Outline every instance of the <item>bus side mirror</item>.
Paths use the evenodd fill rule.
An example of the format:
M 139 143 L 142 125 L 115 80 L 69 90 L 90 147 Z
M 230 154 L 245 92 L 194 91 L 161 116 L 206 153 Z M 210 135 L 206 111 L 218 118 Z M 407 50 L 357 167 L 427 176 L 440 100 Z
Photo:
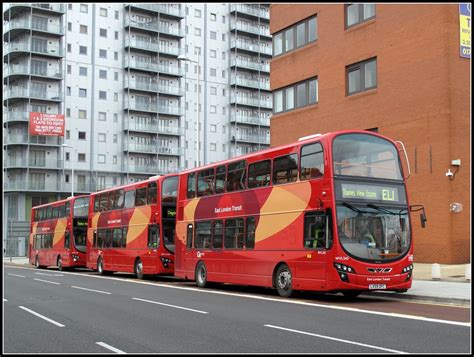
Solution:
M 422 211 L 422 213 L 420 213 L 420 219 L 421 227 L 424 228 L 426 227 L 426 222 L 427 220 L 425 210 L 423 205 L 414 205 L 410 206 L 410 211 Z

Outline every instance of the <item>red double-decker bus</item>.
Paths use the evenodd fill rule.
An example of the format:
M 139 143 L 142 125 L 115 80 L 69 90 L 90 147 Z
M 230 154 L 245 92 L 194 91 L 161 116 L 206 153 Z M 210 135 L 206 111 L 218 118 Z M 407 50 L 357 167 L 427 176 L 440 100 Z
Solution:
M 89 213 L 87 240 L 87 267 L 97 271 L 101 275 L 114 272 L 133 272 L 140 280 L 146 275 L 172 275 L 174 266 L 174 245 L 178 175 L 166 175 L 153 177 L 147 180 L 101 191 L 91 194 Z
M 281 296 L 290 296 L 293 290 L 306 290 L 326 292 L 341 292 L 348 296 L 357 296 L 361 291 L 376 290 L 405 291 L 411 287 L 413 263 L 413 241 L 405 179 L 399 154 L 404 150 L 393 141 L 375 133 L 364 131 L 344 131 L 306 137 L 295 143 L 258 152 L 179 173 L 178 210 L 176 230 L 175 275 L 182 278 L 194 280 L 199 287 L 204 287 L 209 282 L 275 287 Z M 422 225 L 426 221 L 423 208 Z
M 31 215 L 31 221 L 29 243 L 29 262 L 39 268 L 50 266 L 57 266 L 59 270 L 72 267 L 86 267 L 86 245 L 87 223 L 89 204 L 89 195 L 70 197 L 66 199 L 38 206 L 32 208 Z

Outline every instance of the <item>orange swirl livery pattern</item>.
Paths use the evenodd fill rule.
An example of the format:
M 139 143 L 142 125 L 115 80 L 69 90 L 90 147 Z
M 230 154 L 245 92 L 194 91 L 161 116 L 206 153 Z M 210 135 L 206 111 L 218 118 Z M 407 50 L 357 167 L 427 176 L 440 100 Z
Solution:
M 309 205 L 311 197 L 311 186 L 309 182 L 302 182 L 297 184 L 273 187 L 266 189 L 259 190 L 258 192 L 252 191 L 231 194 L 219 196 L 212 196 L 189 201 L 184 208 L 184 222 L 190 222 L 208 219 L 230 218 L 254 215 L 258 216 L 255 240 L 256 244 L 261 243 L 265 240 L 283 231 L 295 221 L 303 215 L 304 211 Z M 180 228 L 177 235 L 182 236 Z M 276 212 L 278 218 L 275 219 Z

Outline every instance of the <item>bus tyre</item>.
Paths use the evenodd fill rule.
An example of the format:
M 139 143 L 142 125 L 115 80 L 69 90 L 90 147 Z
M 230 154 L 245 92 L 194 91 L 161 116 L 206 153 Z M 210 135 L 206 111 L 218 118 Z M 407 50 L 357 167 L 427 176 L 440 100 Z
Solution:
M 62 271 L 63 269 L 61 256 L 58 256 L 57 261 L 57 266 L 59 271 Z
M 99 275 L 105 275 L 103 264 L 103 261 L 101 257 L 99 257 L 97 263 L 97 270 Z
M 39 258 L 40 257 L 36 256 L 35 263 L 35 267 L 36 269 L 40 269 L 41 267 L 39 263 Z
M 139 279 L 144 279 L 143 269 L 143 265 L 141 259 L 139 258 L 138 257 L 135 263 L 135 269 L 134 267 L 136 278 Z
M 285 264 L 281 264 L 277 270 L 275 278 L 275 283 L 278 294 L 282 297 L 290 297 L 293 291 L 292 286 L 292 274 L 290 268 Z
M 343 295 L 347 298 L 354 298 L 360 295 L 361 293 L 361 291 L 353 290 L 345 290 L 347 291 L 342 291 Z
M 205 288 L 208 284 L 207 279 L 207 270 L 205 265 L 204 262 L 199 262 L 196 268 L 195 277 L 196 285 L 201 288 Z

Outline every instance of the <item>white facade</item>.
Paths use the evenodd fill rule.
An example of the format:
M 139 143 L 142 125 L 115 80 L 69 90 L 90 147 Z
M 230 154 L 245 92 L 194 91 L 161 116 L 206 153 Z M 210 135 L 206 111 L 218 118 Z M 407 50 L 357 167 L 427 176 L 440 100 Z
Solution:
M 272 109 L 269 87 L 269 62 L 271 58 L 271 43 L 268 5 L 251 4 L 188 3 L 184 4 L 124 3 L 22 4 L 3 4 L 4 26 L 4 191 L 5 201 L 4 220 L 29 221 L 31 206 L 56 200 L 71 195 L 72 169 L 74 169 L 74 194 L 85 193 L 144 179 L 157 174 L 172 172 L 234 157 L 269 146 L 269 122 Z M 65 114 L 65 138 L 29 136 L 30 111 Z M 4 223 L 4 238 L 7 227 Z

